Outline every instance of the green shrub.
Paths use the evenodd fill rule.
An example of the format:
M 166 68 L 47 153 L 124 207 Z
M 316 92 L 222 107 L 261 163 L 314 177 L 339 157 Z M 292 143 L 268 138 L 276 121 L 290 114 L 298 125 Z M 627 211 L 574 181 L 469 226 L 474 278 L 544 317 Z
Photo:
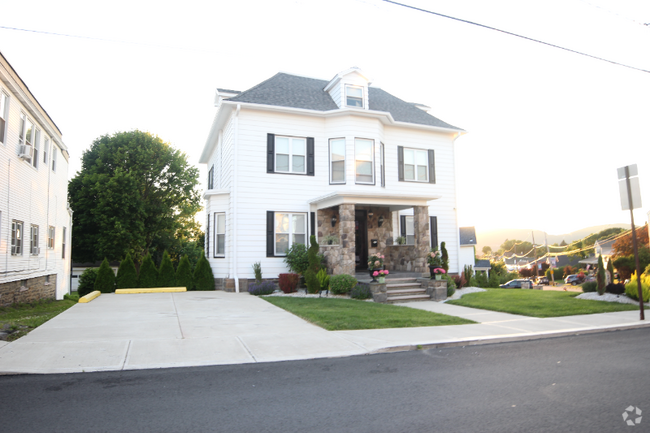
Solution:
M 252 265 L 254 272 L 255 278 L 255 282 L 259 285 L 262 281 L 262 277 L 261 262 L 257 262 Z
M 350 298 L 362 300 L 371 298 L 372 294 L 369 285 L 360 283 L 350 290 Z
M 346 274 L 339 275 L 334 275 L 330 277 L 330 283 L 329 283 L 331 294 L 340 295 L 344 295 L 349 293 L 351 289 L 357 285 L 358 281 L 353 276 Z
M 294 273 L 302 274 L 306 271 L 309 266 L 309 262 L 307 248 L 304 244 L 295 243 L 287 250 L 286 255 L 284 261 L 288 266 L 290 271 Z
M 498 273 L 494 271 L 490 272 L 488 287 L 493 288 L 498 288 L 501 283 L 500 282 L 500 277 Z
M 619 295 L 625 293 L 625 285 L 621 283 L 611 283 L 606 286 L 606 292 Z
M 195 289 L 200 291 L 204 291 L 215 290 L 215 283 L 213 274 L 210 265 L 208 261 L 202 253 L 197 264 L 194 274 Z
M 476 280 L 477 286 L 483 288 L 488 287 L 488 280 L 487 276 L 485 272 L 478 272 L 476 275 Z
M 102 293 L 111 293 L 115 292 L 115 274 L 109 263 L 106 257 L 101 264 L 98 270 L 97 275 L 94 286 L 94 290 L 98 290 Z
M 78 292 L 73 292 L 70 294 L 64 294 L 63 298 L 65 299 L 63 300 L 70 300 L 76 302 L 77 302 L 79 301 L 79 297 Z
M 545 275 L 549 280 L 549 282 L 555 281 L 556 282 L 563 280 L 563 268 L 558 268 L 550 269 L 551 268 L 547 269 Z
M 317 273 L 321 270 L 321 262 L 318 254 L 319 250 L 319 246 L 314 235 L 310 236 L 310 243 L 311 245 L 308 251 L 308 258 L 309 266 L 304 273 L 307 292 L 313 294 L 318 293 L 320 289 L 320 282 L 317 277 Z
M 180 260 L 176 272 L 176 285 L 180 287 L 184 287 L 188 290 L 194 290 L 193 275 L 189 259 L 187 255 L 183 255 Z
M 81 275 L 79 279 L 79 283 L 77 291 L 79 297 L 85 296 L 95 290 L 94 289 L 95 281 L 97 277 L 98 268 L 87 268 Z
M 154 263 L 152 258 L 150 254 L 147 254 L 143 260 L 140 269 L 138 280 L 138 287 L 143 288 L 152 288 L 157 287 L 159 276 L 159 272 Z
M 455 282 L 454 279 L 447 274 L 443 274 L 441 279 L 445 279 L 447 282 L 447 297 L 452 297 L 455 292 L 457 287 Z
M 329 285 L 330 277 L 327 273 L 326 269 L 321 268 L 321 269 L 317 274 L 316 276 L 319 282 L 321 291 L 328 290 L 329 290 Z
M 118 269 L 116 280 L 116 288 L 120 289 L 127 288 L 137 288 L 137 272 L 133 260 L 128 252 L 124 260 L 122 260 Z
M 445 273 L 448 273 L 449 269 L 449 259 L 448 252 L 446 248 L 446 243 L 442 241 L 441 246 L 441 254 L 442 266 L 444 270 L 445 268 Z
M 157 287 L 177 287 L 176 276 L 175 271 L 169 255 L 167 251 L 165 250 L 162 257 L 159 274 L 158 282 Z
M 636 273 L 633 273 L 631 277 L 629 282 L 625 285 L 625 292 L 627 296 L 638 301 L 638 285 L 637 280 Z M 644 303 L 650 301 L 650 275 L 642 274 L 641 279 L 641 283 L 643 299 Z
M 590 281 L 592 282 L 587 282 L 583 284 L 582 285 L 582 291 L 586 293 L 589 292 L 596 292 L 598 288 L 598 283 L 595 281 Z

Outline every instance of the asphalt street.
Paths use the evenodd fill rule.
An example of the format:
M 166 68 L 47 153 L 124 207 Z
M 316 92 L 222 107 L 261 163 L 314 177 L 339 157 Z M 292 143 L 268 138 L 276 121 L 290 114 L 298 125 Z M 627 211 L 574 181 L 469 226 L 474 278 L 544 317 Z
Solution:
M 647 375 L 650 358 L 650 332 L 645 328 L 540 340 L 325 359 L 204 367 L 68 374 L 0 376 L 0 429 L 3 433 L 24 432 L 445 432 L 591 432 L 650 431 L 650 420 L 643 417 L 637 425 L 628 426 L 622 416 L 627 407 L 634 406 L 650 416 L 650 380 Z M 635 414 L 627 419 L 639 420 Z

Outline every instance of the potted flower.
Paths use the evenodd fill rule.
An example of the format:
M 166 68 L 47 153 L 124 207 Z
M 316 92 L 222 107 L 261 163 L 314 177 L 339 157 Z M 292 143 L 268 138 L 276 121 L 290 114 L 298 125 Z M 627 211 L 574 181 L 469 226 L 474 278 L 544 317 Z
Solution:
M 389 271 L 387 270 L 379 270 L 372 273 L 373 279 L 376 277 L 378 282 L 382 284 L 386 283 L 385 282 L 385 276 L 389 274 Z
M 427 262 L 429 266 L 431 278 L 441 279 L 445 271 L 443 267 L 441 256 L 441 252 L 434 246 L 427 255 Z
M 384 260 L 385 256 L 381 254 L 372 254 L 368 259 L 368 265 L 369 273 L 372 278 L 372 282 L 376 282 L 375 278 L 374 271 L 383 270 L 384 264 Z

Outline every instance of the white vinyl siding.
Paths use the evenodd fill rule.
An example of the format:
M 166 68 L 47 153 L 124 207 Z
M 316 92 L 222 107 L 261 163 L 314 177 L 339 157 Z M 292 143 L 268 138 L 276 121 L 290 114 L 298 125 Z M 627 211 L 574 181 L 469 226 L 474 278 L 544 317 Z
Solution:
M 355 141 L 355 169 L 356 183 L 361 184 L 374 184 L 374 144 L 373 140 L 356 138 Z
M 307 213 L 285 213 L 275 212 L 275 255 L 285 255 L 290 246 L 297 243 L 306 244 L 307 222 Z
M 404 151 L 404 179 L 406 180 L 413 181 L 428 182 L 428 174 L 429 170 L 428 163 L 428 154 L 426 150 L 409 149 L 405 148 Z
M 284 173 L 306 174 L 306 138 L 275 136 L 275 172 Z
M 344 138 L 329 139 L 330 147 L 330 183 L 345 183 L 345 160 L 346 142 Z

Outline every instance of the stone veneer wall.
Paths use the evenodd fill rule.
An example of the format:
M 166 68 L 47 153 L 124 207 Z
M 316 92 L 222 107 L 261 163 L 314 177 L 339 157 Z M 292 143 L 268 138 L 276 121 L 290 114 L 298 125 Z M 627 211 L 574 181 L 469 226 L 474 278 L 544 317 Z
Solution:
M 428 211 L 428 207 L 424 206 L 414 206 L 414 232 L 416 252 L 417 256 L 414 261 L 414 267 L 417 272 L 426 272 L 428 268 L 426 257 L 430 250 L 430 237 L 429 226 L 430 224 Z
M 340 255 L 338 259 L 338 266 L 334 266 L 334 274 L 347 274 L 354 275 L 355 271 L 355 205 L 351 204 L 344 204 L 339 206 L 339 222 L 336 223 L 339 227 L 340 251 Z
M 340 228 L 339 224 L 340 224 L 339 208 L 337 206 L 332 208 L 322 209 L 317 211 L 316 223 L 317 225 L 317 237 L 320 242 L 324 237 L 329 235 L 333 235 L 340 239 L 340 234 L 339 232 Z M 331 224 L 331 220 L 333 216 L 336 216 L 337 222 L 333 228 Z
M 393 240 L 392 215 L 388 207 L 384 207 L 356 206 L 356 209 L 374 213 L 373 215 L 368 217 L 367 225 L 368 237 L 368 255 L 370 256 L 377 253 L 386 255 L 385 250 L 387 246 L 392 244 Z M 378 239 L 378 247 L 371 247 L 371 239 Z M 384 221 L 381 227 L 378 226 L 378 220 L 380 216 L 384 216 Z
M 15 303 L 28 303 L 37 301 L 43 299 L 54 299 L 56 296 L 56 286 L 57 274 L 26 279 L 0 284 L 0 306 L 8 306 Z M 49 282 L 45 281 L 49 276 Z
M 417 248 L 413 245 L 393 245 L 386 247 L 384 255 L 385 255 L 385 266 L 389 271 L 420 272 L 420 273 L 428 271 L 421 263 Z

